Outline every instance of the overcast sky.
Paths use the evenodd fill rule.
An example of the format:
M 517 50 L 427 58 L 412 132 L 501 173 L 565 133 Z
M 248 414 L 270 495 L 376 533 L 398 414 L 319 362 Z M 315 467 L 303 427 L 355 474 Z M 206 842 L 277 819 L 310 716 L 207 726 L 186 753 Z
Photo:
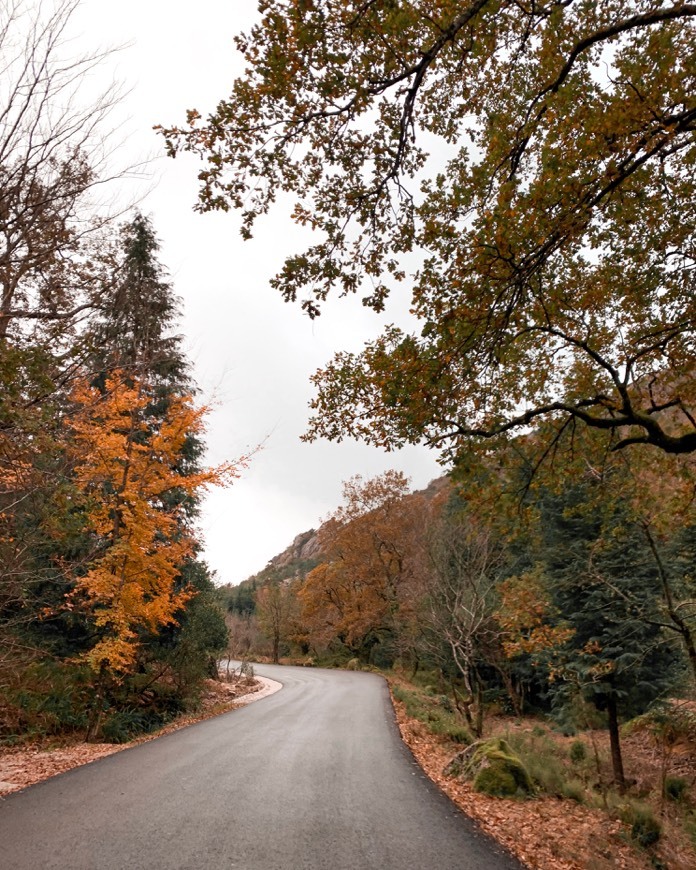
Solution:
M 84 0 L 75 24 L 76 44 L 92 47 L 130 43 L 101 69 L 105 82 L 113 74 L 130 89 L 113 121 L 125 139 L 119 154 L 125 164 L 144 156 L 152 157 L 150 181 L 139 182 L 142 211 L 152 217 L 162 245 L 161 257 L 185 306 L 181 332 L 205 401 L 216 401 L 208 431 L 209 461 L 215 463 L 230 459 L 263 442 L 263 447 L 241 479 L 231 489 L 213 492 L 206 501 L 200 523 L 206 540 L 204 556 L 221 581 L 236 583 L 261 569 L 299 533 L 316 525 L 341 502 L 341 482 L 357 472 L 368 478 L 390 467 L 404 471 L 418 489 L 442 473 L 433 453 L 420 447 L 389 454 L 354 442 L 303 444 L 299 439 L 306 427 L 311 389 L 308 377 L 339 349 L 359 349 L 385 322 L 354 299 L 333 301 L 313 323 L 297 307 L 285 303 L 268 284 L 286 255 L 302 244 L 304 237 L 281 208 L 260 223 L 252 242 L 241 241 L 237 214 L 194 214 L 198 163 L 193 157 L 163 158 L 161 140 L 152 130 L 153 125 L 183 123 L 186 109 L 195 107 L 205 115 L 228 93 L 242 66 L 232 43 L 233 34 L 247 29 L 256 16 L 256 4 L 250 0 L 118 0 Z M 394 320 L 409 300 L 397 300 L 387 319 Z

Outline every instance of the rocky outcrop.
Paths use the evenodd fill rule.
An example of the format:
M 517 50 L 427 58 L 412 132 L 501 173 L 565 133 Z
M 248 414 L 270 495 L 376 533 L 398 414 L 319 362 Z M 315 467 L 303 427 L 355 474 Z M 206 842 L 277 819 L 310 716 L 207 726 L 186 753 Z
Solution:
M 305 576 L 310 570 L 322 561 L 322 550 L 321 535 L 323 526 L 318 529 L 311 529 L 298 535 L 286 549 L 270 560 L 264 569 L 243 583 L 254 582 L 257 586 L 269 583 L 285 582 Z M 413 494 L 429 500 L 436 498 L 450 485 L 447 477 L 441 477 L 430 482 L 426 488 Z
M 293 541 L 290 546 L 280 554 L 270 560 L 267 567 L 276 568 L 284 568 L 296 562 L 302 562 L 311 560 L 321 555 L 321 549 L 317 530 L 311 529 L 298 535 Z

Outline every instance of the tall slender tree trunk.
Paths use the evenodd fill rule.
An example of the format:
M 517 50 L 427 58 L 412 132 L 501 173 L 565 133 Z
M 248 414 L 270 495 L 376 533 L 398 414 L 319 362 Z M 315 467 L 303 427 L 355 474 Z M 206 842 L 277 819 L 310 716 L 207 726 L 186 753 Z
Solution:
M 612 766 L 615 784 L 623 791 L 625 788 L 625 777 L 621 750 L 617 706 L 615 694 L 611 694 L 608 699 L 607 706 Z
M 95 742 L 100 732 L 103 718 L 106 674 L 106 667 L 102 662 L 98 675 L 95 687 L 95 692 L 89 716 L 86 736 L 85 738 L 86 742 Z

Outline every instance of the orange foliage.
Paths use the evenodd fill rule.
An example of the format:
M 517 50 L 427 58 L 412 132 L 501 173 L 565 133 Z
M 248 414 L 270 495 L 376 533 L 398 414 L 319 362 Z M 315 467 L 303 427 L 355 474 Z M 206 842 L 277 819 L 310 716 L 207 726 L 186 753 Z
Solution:
M 496 616 L 497 622 L 504 631 L 503 648 L 506 656 L 511 659 L 525 653 L 532 654 L 556 648 L 566 642 L 573 634 L 572 629 L 559 625 L 553 625 L 555 614 L 549 600 L 543 577 L 537 569 L 522 575 L 510 577 L 500 584 L 499 591 L 501 603 Z
M 95 538 L 97 554 L 85 576 L 74 576 L 75 588 L 66 601 L 68 607 L 86 610 L 101 634 L 97 644 L 82 657 L 94 668 L 125 672 L 132 668 L 136 659 L 139 630 L 156 631 L 176 621 L 176 614 L 194 593 L 190 588 L 180 588 L 180 566 L 195 550 L 195 540 L 179 498 L 167 500 L 174 491 L 190 496 L 211 485 L 225 484 L 237 475 L 233 464 L 183 475 L 176 467 L 187 436 L 201 432 L 206 408 L 195 408 L 189 396 L 171 396 L 165 411 L 155 419 L 144 414 L 151 399 L 138 381 L 128 380 L 117 374 L 108 381 L 105 395 L 82 380 L 74 387 L 71 398 L 77 409 L 70 421 L 76 460 L 76 484 L 83 494 L 88 526 Z
M 423 532 L 423 519 L 419 500 L 408 494 L 408 480 L 399 472 L 389 471 L 365 483 L 358 475 L 344 484 L 344 504 L 323 528 L 323 550 L 327 560 L 310 572 L 299 594 L 305 626 L 313 643 L 324 644 L 337 637 L 354 652 L 358 652 L 368 636 L 394 626 L 406 604 L 407 594 L 416 564 L 415 554 Z

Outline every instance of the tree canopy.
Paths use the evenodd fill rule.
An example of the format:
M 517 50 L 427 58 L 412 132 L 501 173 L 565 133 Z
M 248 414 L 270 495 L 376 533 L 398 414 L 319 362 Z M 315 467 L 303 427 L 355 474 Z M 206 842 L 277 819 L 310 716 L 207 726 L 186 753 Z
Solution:
M 294 198 L 293 219 L 317 232 L 317 243 L 288 259 L 273 282 L 288 301 L 298 299 L 314 318 L 330 292 L 362 294 L 364 304 L 379 311 L 398 282 L 409 285 L 415 322 L 411 330 L 389 326 L 359 354 L 340 353 L 315 376 L 317 391 L 309 437 L 353 435 L 390 448 L 423 439 L 453 455 L 464 440 L 496 438 L 543 417 L 557 430 L 577 421 L 607 431 L 614 449 L 643 442 L 675 454 L 696 450 L 694 403 L 694 264 L 696 257 L 696 69 L 694 51 L 696 5 L 678 0 L 614 0 L 517 3 L 512 0 L 332 2 L 328 0 L 263 0 L 260 22 L 236 41 L 248 67 L 208 119 L 191 109 L 185 127 L 163 130 L 170 153 L 189 150 L 203 157 L 199 209 L 241 209 L 245 236 L 281 196 Z

